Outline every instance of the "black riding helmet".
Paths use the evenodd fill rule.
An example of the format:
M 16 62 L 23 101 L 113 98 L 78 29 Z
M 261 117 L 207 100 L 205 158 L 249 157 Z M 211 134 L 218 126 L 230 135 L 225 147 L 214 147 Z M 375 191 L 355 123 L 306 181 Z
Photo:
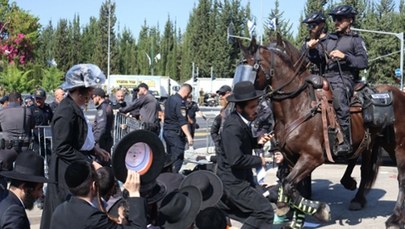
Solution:
M 326 21 L 326 17 L 324 16 L 325 15 L 319 12 L 316 12 L 311 14 L 306 18 L 304 19 L 302 23 L 310 24 L 311 23 L 315 23 L 317 24 L 321 22 L 325 22 Z
M 330 16 L 335 17 L 337 16 L 350 17 L 354 18 L 357 13 L 357 12 L 352 6 L 348 5 L 342 5 L 334 8 L 329 14 Z

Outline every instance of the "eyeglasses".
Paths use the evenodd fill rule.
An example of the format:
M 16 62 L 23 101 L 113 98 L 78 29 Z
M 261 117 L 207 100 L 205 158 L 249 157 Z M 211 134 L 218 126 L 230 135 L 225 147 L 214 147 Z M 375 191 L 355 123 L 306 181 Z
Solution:
M 309 23 L 308 25 L 307 23 L 307 28 L 310 30 L 314 29 L 318 24 L 319 23 Z
M 336 21 L 340 22 L 344 19 L 346 18 L 342 16 L 333 16 L 332 19 L 335 23 Z

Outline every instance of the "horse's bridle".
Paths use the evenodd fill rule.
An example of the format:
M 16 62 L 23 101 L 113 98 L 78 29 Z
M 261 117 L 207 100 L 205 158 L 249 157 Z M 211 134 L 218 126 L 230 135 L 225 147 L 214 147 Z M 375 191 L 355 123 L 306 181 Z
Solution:
M 258 47 L 253 57 L 254 62 L 253 69 L 257 76 L 259 70 L 262 70 L 264 74 L 266 79 L 266 83 L 270 85 L 272 77 L 274 77 L 276 69 L 275 64 L 275 59 L 276 51 L 282 55 L 286 55 L 285 50 L 281 49 L 275 45 L 271 45 L 268 47 L 262 46 L 258 46 Z M 294 73 L 294 75 L 291 79 L 284 83 L 280 86 L 268 92 L 268 96 L 273 99 L 280 100 L 294 97 L 300 93 L 300 92 L 306 88 L 307 84 L 304 82 L 297 90 L 290 92 L 282 92 L 281 90 L 291 83 L 295 78 L 299 76 L 300 70 L 305 59 L 305 53 L 303 53 L 293 66 L 296 66 Z M 271 54 L 270 68 L 266 71 L 260 62 L 262 61 L 259 54 L 261 49 L 265 49 L 263 50 L 270 52 Z

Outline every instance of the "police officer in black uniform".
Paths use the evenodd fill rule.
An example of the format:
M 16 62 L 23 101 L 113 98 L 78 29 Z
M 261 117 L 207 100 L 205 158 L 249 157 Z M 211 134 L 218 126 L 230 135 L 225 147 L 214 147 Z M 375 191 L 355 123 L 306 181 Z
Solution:
M 52 108 L 48 105 L 50 104 L 45 103 L 46 97 L 46 93 L 42 88 L 38 89 L 34 92 L 35 101 L 35 105 L 32 109 L 35 120 L 36 126 L 45 125 L 49 125 L 52 119 L 53 115 Z
M 98 145 L 109 153 L 111 153 L 111 148 L 113 144 L 113 139 L 111 133 L 113 126 L 114 117 L 113 110 L 111 106 L 106 99 L 105 100 L 106 95 L 104 90 L 100 88 L 96 88 L 93 93 L 93 102 L 97 109 L 97 113 L 95 118 L 93 127 L 94 139 L 97 145 Z
M 13 163 L 19 153 L 29 148 L 31 137 L 31 131 L 34 127 L 35 123 L 30 109 L 21 106 L 22 102 L 21 94 L 17 92 L 12 92 L 9 96 L 9 103 L 8 107 L 0 110 L 0 131 L 2 131 L 2 136 L 0 140 L 0 170 L 11 170 L 13 166 Z
M 351 141 L 350 118 L 349 102 L 353 92 L 354 83 L 359 77 L 359 71 L 368 67 L 368 59 L 367 52 L 364 41 L 358 34 L 351 31 L 351 27 L 355 19 L 357 12 L 351 5 L 342 5 L 333 9 L 330 13 L 335 24 L 336 32 L 330 34 L 325 42 L 325 50 L 318 49 L 317 56 L 312 61 L 318 63 L 316 59 L 325 61 L 326 65 L 324 75 L 329 82 L 333 92 L 335 103 L 335 108 L 341 129 L 344 135 L 344 142 L 339 145 L 335 155 L 344 157 L 351 154 Z
M 166 143 L 167 149 L 168 154 L 174 162 L 174 168 L 173 172 L 177 173 L 180 169 L 183 163 L 186 140 L 191 147 L 193 142 L 188 126 L 187 116 L 185 106 L 185 100 L 189 95 L 192 91 L 191 85 L 187 84 L 183 84 L 180 89 L 176 94 L 171 96 L 167 99 L 165 103 L 164 116 L 164 130 L 163 135 Z
M 326 40 L 328 39 L 327 27 L 326 22 L 326 17 L 320 12 L 316 12 L 311 14 L 301 22 L 307 24 L 308 32 L 309 32 L 309 36 L 305 41 L 300 51 L 305 54 L 311 61 L 318 56 L 318 49 L 324 50 Z M 312 74 L 323 75 L 325 71 L 325 59 L 314 60 L 317 64 L 312 63 L 310 70 Z

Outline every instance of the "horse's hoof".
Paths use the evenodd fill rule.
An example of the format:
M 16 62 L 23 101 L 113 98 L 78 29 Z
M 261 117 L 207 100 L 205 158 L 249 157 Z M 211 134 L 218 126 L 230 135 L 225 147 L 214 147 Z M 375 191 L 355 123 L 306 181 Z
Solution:
M 357 183 L 355 179 L 351 177 L 348 179 L 343 179 L 343 177 L 340 181 L 340 182 L 344 187 L 345 189 L 353 191 L 354 189 L 355 191 L 357 187 Z
M 317 211 L 313 216 L 319 220 L 323 222 L 327 222 L 331 220 L 331 213 L 329 205 L 325 203 L 321 203 Z
M 398 225 L 390 225 L 388 226 L 387 224 L 386 229 L 400 229 L 400 226 Z
M 275 211 L 275 213 L 279 216 L 283 216 L 287 214 L 290 209 L 289 205 L 286 203 L 277 203 L 276 207 L 277 205 L 277 207 Z
M 349 206 L 349 210 L 353 211 L 357 211 L 363 209 L 363 205 L 361 203 L 357 202 L 351 202 Z

